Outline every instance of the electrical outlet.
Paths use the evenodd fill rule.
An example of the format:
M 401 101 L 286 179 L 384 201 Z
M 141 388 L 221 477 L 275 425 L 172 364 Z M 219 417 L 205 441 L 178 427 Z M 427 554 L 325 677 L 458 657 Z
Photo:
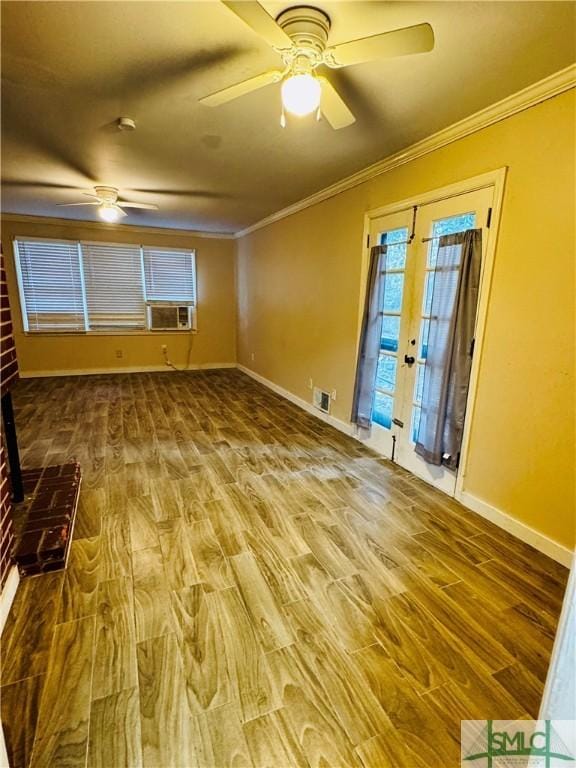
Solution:
M 251 361 L 254 362 L 255 360 L 255 354 L 253 351 L 251 354 Z
M 161 347 L 161 351 L 164 353 L 168 352 L 167 351 L 167 346 L 166 344 L 162 344 Z
M 331 399 L 334 401 L 336 401 L 337 396 L 337 392 L 335 388 L 331 393 Z
M 123 350 L 118 349 L 118 350 L 115 351 L 115 355 L 117 359 L 119 359 L 123 358 Z
M 309 378 L 308 383 L 308 388 L 312 390 L 313 388 L 313 379 L 311 378 Z

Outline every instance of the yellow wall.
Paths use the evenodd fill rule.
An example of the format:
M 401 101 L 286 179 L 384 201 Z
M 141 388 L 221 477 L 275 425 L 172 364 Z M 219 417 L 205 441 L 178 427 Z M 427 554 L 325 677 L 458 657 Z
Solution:
M 112 229 L 105 226 L 87 227 L 80 222 L 43 223 L 15 222 L 7 218 L 2 223 L 2 236 L 20 369 L 25 375 L 36 372 L 142 368 L 163 366 L 161 345 L 166 343 L 170 360 L 179 367 L 186 363 L 190 341 L 192 345 L 190 356 L 190 367 L 225 363 L 234 364 L 236 352 L 235 267 L 235 245 L 233 240 L 209 238 L 202 238 L 173 230 L 161 234 L 124 227 Z M 186 333 L 152 333 L 113 335 L 24 335 L 22 325 L 12 251 L 12 241 L 15 236 L 45 237 L 115 242 L 141 243 L 160 246 L 196 249 L 198 304 L 198 333 L 192 336 Z M 119 349 L 122 353 L 122 359 L 115 355 Z
M 574 545 L 574 167 L 574 91 L 548 101 L 238 240 L 238 361 L 305 400 L 310 400 L 309 378 L 324 389 L 337 390 L 333 414 L 344 421 L 349 421 L 355 366 L 363 244 L 363 218 L 366 211 L 504 166 L 509 166 L 471 440 L 465 490 L 568 547 Z M 43 337 L 23 335 L 10 244 L 15 235 L 146 243 L 197 249 L 199 333 L 193 337 L 191 366 L 236 362 L 235 272 L 234 241 L 195 237 L 184 232 L 142 233 L 129 228 L 88 228 L 79 223 L 24 223 L 5 220 L 2 230 L 20 366 L 24 373 L 162 366 L 161 344 L 168 344 L 170 357 L 178 366 L 185 363 L 189 338 L 187 334 Z
M 574 546 L 574 212 L 575 208 L 574 91 L 568 92 L 242 238 L 238 248 L 238 362 L 309 402 L 308 378 L 326 390 L 338 390 L 332 414 L 348 423 L 351 407 L 358 326 L 364 212 L 504 166 L 509 166 L 470 446 L 466 491 L 566 546 Z

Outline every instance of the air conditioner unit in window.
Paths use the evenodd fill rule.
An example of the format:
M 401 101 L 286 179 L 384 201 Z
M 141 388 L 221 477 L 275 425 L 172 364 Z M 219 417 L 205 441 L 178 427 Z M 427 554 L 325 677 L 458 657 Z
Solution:
M 194 307 L 190 305 L 148 304 L 147 311 L 148 329 L 160 331 L 175 330 L 194 330 Z

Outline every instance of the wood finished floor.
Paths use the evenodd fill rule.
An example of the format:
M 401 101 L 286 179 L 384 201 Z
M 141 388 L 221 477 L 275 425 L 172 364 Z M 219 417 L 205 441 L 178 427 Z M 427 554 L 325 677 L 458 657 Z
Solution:
M 23 462 L 28 467 L 79 459 L 83 469 L 81 500 L 68 571 L 23 580 L 2 639 L 2 718 L 13 767 L 183 768 L 202 767 L 444 768 L 458 765 L 460 719 L 529 717 L 537 714 L 567 574 L 566 570 L 234 370 L 215 372 L 117 375 L 20 381 L 15 396 Z

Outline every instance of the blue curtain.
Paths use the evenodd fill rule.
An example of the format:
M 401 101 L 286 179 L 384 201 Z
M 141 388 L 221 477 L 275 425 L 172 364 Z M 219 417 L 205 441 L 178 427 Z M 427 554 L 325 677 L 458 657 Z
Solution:
M 381 339 L 383 316 L 382 311 L 385 280 L 386 258 L 387 249 L 386 245 L 378 245 L 371 248 L 369 273 L 361 331 L 351 421 L 356 424 L 362 429 L 371 430 L 372 409 Z
M 472 359 L 472 348 L 480 282 L 482 251 L 482 229 L 472 229 L 466 231 L 440 237 L 434 278 L 430 325 L 424 374 L 421 415 L 415 449 L 428 463 L 456 469 L 459 461 Z

